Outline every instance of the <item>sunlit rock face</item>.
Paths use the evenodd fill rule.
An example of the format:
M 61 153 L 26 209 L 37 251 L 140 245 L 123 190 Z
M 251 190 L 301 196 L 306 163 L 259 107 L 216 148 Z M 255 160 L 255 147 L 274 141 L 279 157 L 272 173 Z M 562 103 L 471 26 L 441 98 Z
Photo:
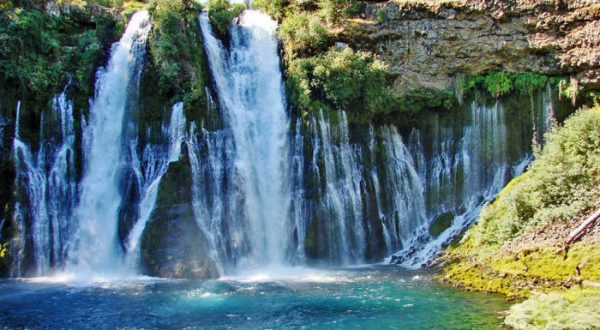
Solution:
M 357 22 L 355 30 L 347 34 L 352 46 L 375 52 L 379 58 L 387 64 L 389 72 L 395 76 L 393 93 L 399 96 L 423 88 L 452 89 L 457 73 L 476 75 L 491 70 L 502 70 L 516 72 L 530 71 L 550 75 L 575 75 L 585 87 L 596 88 L 600 85 L 599 43 L 600 29 L 600 15 L 593 0 L 564 1 L 557 4 L 541 1 L 498 1 L 479 0 L 475 1 L 450 1 L 443 5 L 414 3 L 400 4 L 394 1 L 366 4 L 365 15 L 371 22 Z

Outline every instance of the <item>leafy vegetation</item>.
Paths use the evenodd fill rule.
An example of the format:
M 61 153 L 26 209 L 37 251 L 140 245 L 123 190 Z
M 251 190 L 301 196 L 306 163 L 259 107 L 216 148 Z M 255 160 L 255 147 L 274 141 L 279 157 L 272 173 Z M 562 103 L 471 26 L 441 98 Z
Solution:
M 547 143 L 527 172 L 509 184 L 501 193 L 495 202 L 483 210 L 478 225 L 473 228 L 471 237 L 476 246 L 495 247 L 518 237 L 534 226 L 551 222 L 571 219 L 581 212 L 591 207 L 600 197 L 600 107 L 594 109 L 582 110 L 566 121 L 564 127 L 547 135 Z
M 153 19 L 153 30 L 149 41 L 152 64 L 158 75 L 158 91 L 173 103 L 177 101 L 185 101 L 187 104 L 197 102 L 203 103 L 205 99 L 206 74 L 206 65 L 202 47 L 200 29 L 197 17 L 198 7 L 192 2 L 181 0 L 152 0 L 148 5 L 148 9 Z
M 291 96 L 293 105 L 304 111 L 313 110 L 319 110 L 325 104 L 329 104 L 338 109 L 351 109 L 355 112 L 361 112 L 366 119 L 370 119 L 374 114 L 387 111 L 392 101 L 391 97 L 387 94 L 384 64 L 374 59 L 368 53 L 356 52 L 348 48 L 344 49 L 331 48 L 328 52 L 321 56 L 295 60 L 291 62 L 288 71 L 288 89 Z
M 360 9 L 360 1 L 356 0 L 319 0 L 318 3 L 320 10 L 319 14 L 327 21 L 330 23 L 338 23 L 342 20 L 358 13 Z
M 234 18 L 240 15 L 245 9 L 245 5 L 241 4 L 232 4 L 227 0 L 212 0 L 208 3 L 209 13 L 209 18 L 215 34 L 222 40 L 226 41 L 230 39 L 229 30 Z
M 558 83 L 559 79 L 552 78 L 534 73 L 529 72 L 525 73 L 512 73 L 501 71 L 492 71 L 484 75 L 472 76 L 464 78 L 459 81 L 459 89 L 465 94 L 472 93 L 477 90 L 484 91 L 492 97 L 500 97 L 514 92 L 520 94 L 530 94 L 537 90 L 544 88 L 549 81 L 554 84 Z
M 285 19 L 280 26 L 280 35 L 288 56 L 292 58 L 308 56 L 316 54 L 325 51 L 331 43 L 331 37 L 329 29 L 325 24 L 322 19 L 315 15 L 302 12 Z
M 5 5 L 0 12 L 0 85 L 8 86 L 24 97 L 42 102 L 49 100 L 51 96 L 64 88 L 68 81 L 86 95 L 91 95 L 96 66 L 100 65 L 103 60 L 104 51 L 115 37 L 115 22 L 113 16 L 95 17 L 91 28 L 79 19 L 77 20 L 68 15 L 54 16 L 35 9 L 26 9 Z

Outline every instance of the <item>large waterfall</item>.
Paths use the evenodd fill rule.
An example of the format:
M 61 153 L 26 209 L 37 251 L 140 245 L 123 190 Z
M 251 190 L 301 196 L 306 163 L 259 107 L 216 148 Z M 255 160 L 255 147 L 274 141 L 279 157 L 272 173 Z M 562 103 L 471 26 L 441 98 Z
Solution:
M 287 140 L 289 120 L 287 115 L 276 39 L 274 33 L 278 23 L 260 12 L 248 10 L 241 16 L 239 25 L 233 27 L 229 53 L 214 36 L 206 16 L 200 17 L 208 57 L 228 129 L 232 135 L 235 155 L 233 161 L 237 187 L 243 195 L 244 218 L 248 236 L 249 250 L 245 261 L 250 265 L 280 264 L 284 261 L 286 247 L 289 241 L 290 231 L 288 227 L 290 195 L 287 172 L 288 147 Z
M 134 111 L 150 25 L 148 13 L 144 11 L 134 14 L 121 40 L 113 45 L 107 68 L 99 69 L 88 121 L 77 117 L 65 91 L 54 98 L 51 114 L 41 115 L 39 141 L 29 142 L 19 133 L 21 104 L 17 105 L 16 127 L 13 145 L 17 193 L 14 215 L 17 235 L 11 246 L 13 276 L 44 275 L 58 268 L 87 276 L 147 273 L 154 275 L 207 274 L 226 275 L 255 270 L 302 265 L 350 265 L 388 260 L 414 269 L 428 262 L 440 249 L 476 220 L 483 205 L 489 202 L 511 178 L 523 172 L 532 157 L 531 140 L 540 141 L 553 122 L 552 89 L 536 92 L 525 98 L 526 108 L 508 99 L 466 103 L 459 111 L 442 113 L 426 112 L 415 127 L 400 129 L 391 124 L 351 124 L 344 111 L 321 110 L 302 116 L 286 106 L 276 35 L 276 22 L 260 12 L 247 10 L 232 27 L 228 45 L 214 36 L 207 14 L 200 15 L 203 40 L 217 101 L 206 109 L 183 109 L 183 103 L 170 104 L 155 132 L 135 121 Z M 179 270 L 196 267 L 204 270 L 179 273 L 156 271 L 163 261 Z M 210 112 L 201 123 L 186 117 L 185 112 Z M 218 117 L 218 124 L 209 122 Z

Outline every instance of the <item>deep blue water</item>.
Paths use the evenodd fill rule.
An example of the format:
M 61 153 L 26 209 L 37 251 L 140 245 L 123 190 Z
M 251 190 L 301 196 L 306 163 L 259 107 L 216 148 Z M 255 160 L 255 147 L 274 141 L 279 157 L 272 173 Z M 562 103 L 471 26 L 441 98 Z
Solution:
M 77 329 L 204 328 L 228 328 L 251 329 L 258 328 L 361 329 L 492 329 L 500 326 L 497 312 L 507 309 L 508 305 L 501 296 L 463 292 L 434 282 L 430 274 L 402 271 L 394 266 L 358 269 L 307 271 L 298 272 L 294 275 L 274 276 L 265 274 L 248 277 L 203 281 L 141 279 L 90 284 L 68 282 L 52 283 L 42 280 L 6 280 L 0 283 L 0 325 L 9 328 L 48 329 Z

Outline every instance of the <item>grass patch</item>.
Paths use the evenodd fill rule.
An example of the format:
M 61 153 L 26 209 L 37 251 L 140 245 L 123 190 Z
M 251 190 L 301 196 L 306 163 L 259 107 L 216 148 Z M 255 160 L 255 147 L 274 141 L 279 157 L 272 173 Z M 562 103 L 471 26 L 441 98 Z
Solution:
M 515 329 L 596 329 L 600 324 L 600 290 L 596 289 L 572 289 L 570 290 L 537 295 L 521 303 L 513 305 L 510 309 L 510 313 L 505 320 L 505 324 Z

